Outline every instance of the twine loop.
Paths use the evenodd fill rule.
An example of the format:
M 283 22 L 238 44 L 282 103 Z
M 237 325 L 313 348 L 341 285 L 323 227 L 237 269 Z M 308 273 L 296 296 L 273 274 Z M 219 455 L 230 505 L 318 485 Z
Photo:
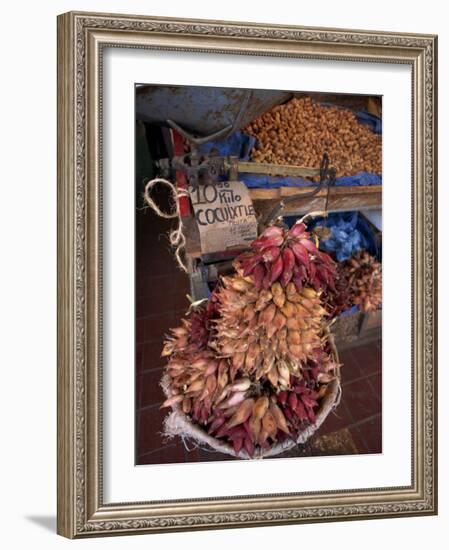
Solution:
M 166 219 L 178 219 L 178 224 L 176 228 L 170 231 L 168 236 L 171 246 L 175 248 L 174 254 L 177 262 L 180 269 L 186 273 L 188 272 L 185 260 L 182 255 L 185 250 L 186 239 L 184 233 L 184 228 L 180 211 L 179 199 L 182 197 L 189 197 L 189 192 L 185 189 L 177 189 L 173 183 L 163 178 L 154 178 L 146 183 L 143 196 L 146 204 L 160 217 Z M 151 197 L 151 191 L 153 187 L 159 183 L 168 187 L 171 193 L 171 197 L 173 202 L 173 211 L 168 213 L 162 211 Z

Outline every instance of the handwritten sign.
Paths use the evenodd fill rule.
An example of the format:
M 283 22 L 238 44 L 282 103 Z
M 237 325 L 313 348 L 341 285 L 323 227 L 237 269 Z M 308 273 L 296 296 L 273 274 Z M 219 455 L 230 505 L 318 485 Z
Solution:
M 257 236 L 257 223 L 253 205 L 247 187 L 241 182 L 235 181 L 231 182 L 220 182 L 214 185 L 199 186 L 196 190 L 190 189 L 190 195 L 200 235 L 201 249 L 203 254 L 223 251 L 235 247 L 248 246 Z

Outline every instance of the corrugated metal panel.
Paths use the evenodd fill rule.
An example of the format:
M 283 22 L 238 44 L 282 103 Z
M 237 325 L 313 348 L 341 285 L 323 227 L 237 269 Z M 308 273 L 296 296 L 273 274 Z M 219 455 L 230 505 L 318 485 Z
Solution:
M 165 124 L 167 119 L 171 119 L 190 133 L 202 136 L 209 135 L 220 130 L 229 125 L 233 125 L 238 115 L 248 90 L 243 89 L 187 86 L 173 86 L 145 85 L 137 88 L 136 97 L 136 117 L 141 120 L 159 124 Z M 280 104 L 288 100 L 293 95 L 289 92 L 266 90 L 251 90 L 251 95 L 239 121 L 239 127 L 244 126 L 259 115 L 269 110 L 275 105 Z

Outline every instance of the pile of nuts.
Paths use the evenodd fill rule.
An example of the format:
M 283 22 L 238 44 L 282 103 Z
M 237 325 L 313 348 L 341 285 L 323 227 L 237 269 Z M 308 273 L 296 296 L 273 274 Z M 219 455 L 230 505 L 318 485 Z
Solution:
M 244 128 L 243 132 L 257 138 L 258 142 L 252 153 L 252 160 L 261 163 L 284 164 L 313 168 L 319 167 L 323 154 L 327 151 L 332 165 L 336 168 L 338 177 L 352 175 L 362 172 L 380 174 L 382 170 L 382 149 L 381 136 L 371 131 L 367 125 L 359 123 L 354 113 L 339 107 L 319 104 L 309 97 L 294 98 L 287 103 L 276 107 L 257 118 Z

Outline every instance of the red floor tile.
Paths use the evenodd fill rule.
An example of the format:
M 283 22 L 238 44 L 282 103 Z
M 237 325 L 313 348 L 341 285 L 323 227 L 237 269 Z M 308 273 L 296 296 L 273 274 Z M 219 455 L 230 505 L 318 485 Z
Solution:
M 163 348 L 163 342 L 158 340 L 157 341 L 147 342 L 143 343 L 143 353 L 141 371 L 148 370 L 164 366 L 166 363 L 166 359 L 160 356 Z
M 364 375 L 369 375 L 381 371 L 382 363 L 381 352 L 377 346 L 375 342 L 367 345 L 358 346 L 351 349 L 352 354 L 355 360 L 361 369 Z
M 152 296 L 147 296 L 143 297 L 139 297 L 136 301 L 136 311 L 135 309 L 137 319 L 144 318 L 155 314 L 161 311 L 168 310 L 168 311 L 173 309 L 171 301 L 170 302 L 165 295 L 162 299 L 162 308 L 161 306 L 156 307 L 157 303 L 161 301 L 161 299 L 157 300 Z
M 189 450 L 185 449 L 185 456 L 186 462 L 197 462 L 201 461 L 201 455 L 200 450 L 192 445 L 192 446 L 189 447 Z M 189 445 L 188 442 L 187 445 Z
M 180 286 L 176 287 L 174 291 L 174 309 L 178 311 L 182 310 L 183 314 L 187 311 L 190 304 L 190 302 L 186 296 L 191 294 L 190 288 L 186 285 L 184 286 Z
M 382 398 L 382 373 L 377 373 L 372 376 L 368 377 L 368 380 L 374 391 L 376 395 L 381 402 Z
M 350 428 L 351 433 L 354 441 L 359 450 L 360 453 L 366 453 L 373 454 L 382 452 L 382 418 L 380 414 L 375 417 L 367 420 L 355 426 Z
M 374 391 L 366 379 L 361 379 L 347 384 L 343 389 L 344 400 L 355 423 L 358 422 L 381 412 L 381 404 Z
M 331 412 L 328 416 L 324 421 L 318 432 L 319 435 L 326 435 L 342 429 L 351 425 L 353 421 L 349 411 L 343 399 L 342 400 L 336 410 Z
M 339 353 L 339 360 L 343 365 L 341 369 L 341 381 L 342 385 L 346 384 L 353 380 L 365 376 L 361 366 L 352 353 L 351 349 L 347 349 Z
M 185 455 L 184 450 L 182 444 L 169 444 L 150 453 L 144 454 L 137 457 L 137 465 L 154 464 L 160 464 L 181 463 L 185 463 Z
M 135 327 L 135 331 L 136 343 L 142 343 L 144 340 L 144 322 L 143 318 L 142 320 L 137 319 L 136 322 Z
M 135 412 L 136 430 L 138 433 L 139 423 L 139 412 L 141 399 L 142 387 L 141 380 L 141 376 L 138 375 L 135 379 Z
M 165 296 L 167 292 L 173 295 L 180 289 L 184 299 L 184 292 L 189 292 L 189 283 L 188 276 L 178 269 L 175 271 L 163 272 L 155 275 L 155 273 L 146 271 L 136 276 L 136 294 L 137 298 L 150 297 L 160 293 L 162 288 Z
M 140 398 L 138 405 L 139 408 L 145 407 L 163 402 L 166 399 L 160 386 L 160 382 L 163 370 L 162 367 L 144 372 L 137 377 L 137 386 L 139 389 L 138 394 Z
M 135 368 L 138 373 L 141 369 L 142 371 L 143 357 L 143 348 L 144 350 L 143 344 L 139 343 L 136 343 L 135 350 Z
M 146 296 L 139 296 L 136 302 L 136 318 L 152 316 L 164 312 L 182 309 L 183 311 L 188 308 L 189 303 L 185 295 L 189 293 L 188 285 L 180 285 L 174 288 L 167 280 L 170 276 L 153 278 L 153 282 L 148 283 L 152 287 Z
M 212 450 L 199 449 L 198 451 L 199 461 L 204 462 L 220 461 L 235 460 L 235 458 L 229 455 L 219 452 Z
M 166 312 L 163 312 L 144 319 L 144 342 L 156 341 L 162 344 L 165 335 L 169 333 L 169 329 L 178 325 L 179 319 L 175 316 L 173 311 Z
M 363 437 L 362 436 L 357 427 L 354 426 L 349 428 L 350 433 L 354 443 L 357 448 L 359 454 L 367 454 L 368 452 L 366 444 Z
M 138 441 L 137 452 L 138 456 L 158 449 L 163 448 L 167 445 L 167 438 L 162 436 L 163 426 L 163 422 L 169 411 L 168 409 L 161 409 L 157 406 L 139 411 L 139 417 L 138 432 L 137 437 Z

